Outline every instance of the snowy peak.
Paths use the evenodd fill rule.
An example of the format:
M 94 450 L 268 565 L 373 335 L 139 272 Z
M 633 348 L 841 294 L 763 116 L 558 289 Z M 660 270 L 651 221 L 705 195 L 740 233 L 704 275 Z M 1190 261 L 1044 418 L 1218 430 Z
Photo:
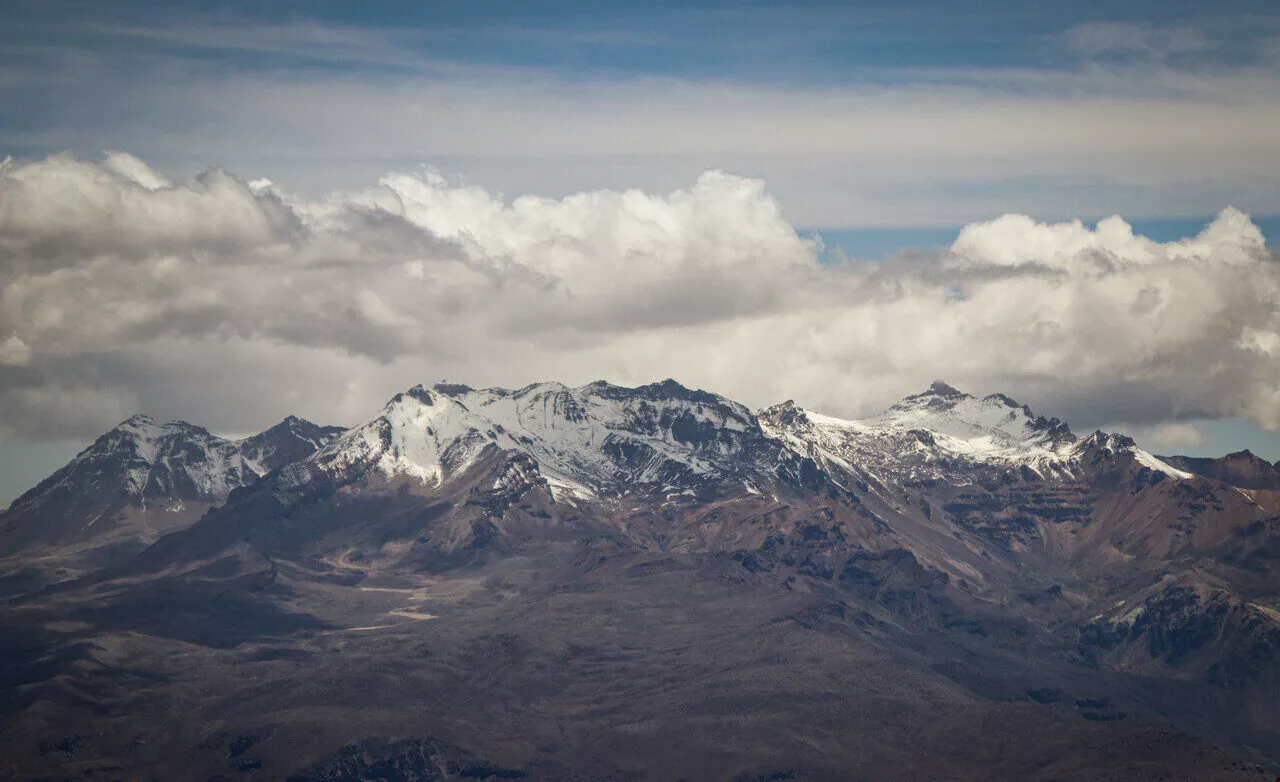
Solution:
M 142 413 L 137 413 L 127 419 L 119 424 L 110 431 L 141 432 L 156 428 L 161 425 L 151 417 Z M 184 422 L 171 422 L 175 424 L 180 424 Z
M 190 499 L 225 496 L 224 484 L 233 480 L 238 486 L 237 466 L 228 458 L 234 449 L 230 441 L 214 436 L 205 429 L 182 421 L 160 423 L 145 415 L 135 415 L 102 436 L 69 465 L 79 478 L 117 482 L 122 496 L 138 499 L 151 498 Z
M 319 427 L 294 416 L 257 435 L 237 441 L 215 436 L 204 428 L 180 421 L 162 423 L 142 414 L 131 417 L 103 435 L 63 467 L 0 512 L 4 533 L 0 538 L 0 554 L 14 553 L 33 545 L 76 543 L 119 529 L 125 535 L 146 535 L 162 529 L 172 529 L 183 511 L 198 513 L 204 505 L 224 502 L 232 490 L 258 481 L 260 476 L 293 460 L 310 456 L 341 429 Z M 133 514 L 129 508 L 139 508 L 143 513 Z
M 963 392 L 941 381 L 935 381 L 926 391 L 906 397 L 878 416 L 863 420 L 844 420 L 804 410 L 790 401 L 760 411 L 759 417 L 766 430 L 836 471 L 861 474 L 883 485 L 903 485 L 916 482 L 940 481 L 964 484 L 976 481 L 992 469 L 1042 477 L 1067 477 L 1073 474 L 1072 452 L 1076 439 L 1064 422 L 1035 415 L 1030 409 L 1001 393 L 979 398 Z
M 142 413 L 131 417 L 99 438 L 88 450 L 98 453 L 131 452 L 148 461 L 153 459 L 157 450 L 168 444 L 184 441 L 222 441 L 203 428 L 181 421 L 161 423 Z
M 418 385 L 393 397 L 375 417 L 339 436 L 305 462 L 292 465 L 283 471 L 285 488 L 311 481 L 313 466 L 339 482 L 350 482 L 374 470 L 387 477 L 410 476 L 432 486 L 438 486 L 454 473 L 463 471 L 485 448 L 498 442 L 498 434 L 482 419 L 474 415 L 457 399 L 437 393 Z
M 799 409 L 792 401 L 760 411 L 760 418 L 770 432 L 785 439 L 795 448 L 811 454 L 837 469 L 863 473 L 888 486 L 925 481 L 942 481 L 961 485 L 981 480 L 985 470 L 1016 471 L 1022 478 L 1077 478 L 1087 471 L 1132 465 L 1178 479 L 1190 478 L 1191 474 L 1166 463 L 1137 447 L 1131 437 L 1097 432 L 1081 441 L 1062 420 L 1040 416 L 1007 395 L 996 393 L 978 398 L 937 380 L 927 391 L 906 397 L 879 416 L 859 421 L 842 420 Z
M 1146 469 L 1165 476 L 1181 480 L 1191 479 L 1195 477 L 1192 473 L 1178 468 L 1138 447 L 1131 437 L 1121 434 L 1096 431 L 1079 442 L 1076 447 L 1076 458 L 1083 464 L 1098 468 L 1126 467 L 1131 465 L 1139 469 Z
M 940 379 L 935 379 L 927 390 L 918 394 L 909 396 L 902 401 L 906 402 L 910 400 L 917 401 L 923 401 L 927 403 L 942 403 L 948 400 L 959 400 L 971 398 L 969 394 L 962 392 Z
M 235 488 L 252 482 L 265 473 L 315 452 L 342 430 L 334 427 L 321 427 L 292 415 L 273 427 L 243 440 L 231 440 L 213 435 L 205 429 L 182 421 L 159 423 L 145 415 L 137 415 L 127 420 L 92 446 L 90 452 L 98 459 L 124 458 L 129 464 L 123 490 L 127 496 L 143 498 L 222 500 Z
M 472 467 L 488 449 L 520 452 L 532 458 L 554 491 L 588 497 L 613 497 L 642 493 L 681 494 L 725 483 L 761 482 L 761 466 L 772 457 L 769 469 L 777 469 L 782 446 L 765 435 L 749 408 L 723 397 L 668 381 L 629 388 L 598 381 L 574 388 L 556 382 L 536 383 L 518 389 L 490 388 L 477 390 L 454 382 L 415 387 L 394 397 L 379 415 L 334 441 L 311 461 L 326 471 L 354 477 L 375 468 L 385 476 L 409 475 L 437 487 Z
M 692 467 L 698 462 L 738 455 L 759 432 L 754 416 L 745 406 L 708 392 L 688 388 L 670 380 L 631 389 L 599 381 L 573 389 L 558 383 L 537 384 L 512 393 L 499 388 L 471 392 L 458 399 L 472 411 L 505 430 L 531 439 L 532 455 L 545 465 L 569 464 L 584 459 L 591 463 L 595 458 L 583 455 L 595 452 L 613 453 L 613 462 L 650 457 L 672 459 Z M 636 451 L 624 458 L 620 451 L 632 450 L 623 444 L 643 445 L 645 456 Z
M 230 440 L 213 435 L 205 428 L 181 421 L 161 423 L 144 414 L 136 414 L 108 431 L 61 469 L 16 500 L 9 513 L 30 511 L 57 502 L 56 497 L 74 497 L 96 507 L 117 504 L 194 500 L 221 502 L 231 490 L 257 480 L 262 474 L 315 452 L 342 430 L 334 427 L 322 427 L 292 416 L 269 430 L 242 440 Z
M 929 390 L 903 399 L 881 415 L 866 422 L 869 426 L 923 429 L 973 443 L 979 448 L 1009 448 L 1031 443 L 1054 450 L 1076 439 L 1065 423 L 1034 414 L 1029 407 L 1020 404 L 1006 395 L 997 393 L 980 398 L 961 392 L 940 381 L 935 381 Z
M 890 407 L 882 416 L 921 414 L 929 411 L 940 412 L 952 410 L 959 404 L 974 399 L 971 395 L 962 392 L 940 380 L 935 380 L 927 390 L 916 394 L 909 395 Z
M 797 405 L 794 401 L 789 399 L 784 402 L 764 408 L 757 412 L 757 416 L 761 423 L 766 425 L 772 429 L 778 429 L 796 427 L 808 423 L 805 410 Z
M 260 476 L 286 465 L 312 455 L 346 430 L 342 427 L 322 426 L 291 415 L 278 424 L 256 435 L 233 442 L 242 460 L 254 474 Z

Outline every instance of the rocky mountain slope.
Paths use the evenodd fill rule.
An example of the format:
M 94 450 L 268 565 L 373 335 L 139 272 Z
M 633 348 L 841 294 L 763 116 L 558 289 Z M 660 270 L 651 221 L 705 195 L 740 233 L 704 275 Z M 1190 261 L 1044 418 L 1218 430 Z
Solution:
M 927 391 L 905 398 L 880 416 L 864 421 L 841 420 L 797 408 L 790 402 L 763 410 L 761 416 L 771 434 L 788 441 L 795 449 L 809 452 L 835 470 L 859 474 L 882 487 L 901 487 L 931 482 L 972 483 L 985 475 L 1011 470 L 1031 478 L 1071 477 L 1079 468 L 1078 440 L 1062 421 L 1035 416 L 1031 410 L 998 393 L 980 400 L 937 381 Z
M 1083 437 L 1001 394 L 975 398 L 939 382 L 870 420 L 843 421 L 786 403 L 755 412 L 726 398 L 666 381 L 636 388 L 542 383 L 511 391 L 441 384 L 404 391 L 364 423 L 340 433 L 291 420 L 249 441 L 229 444 L 188 425 L 127 421 L 23 499 L 21 520 L 72 518 L 35 543 L 14 533 L 5 545 L 46 558 L 76 547 L 91 514 L 108 505 L 115 523 L 147 506 L 202 503 L 207 513 L 173 527 L 144 549 L 38 579 L 0 578 L 13 604 L 0 617 L 7 675 L 0 683 L 0 751 L 23 778 L 308 779 L 1089 779 L 1255 779 L 1280 765 L 1280 492 L 1240 485 L 1147 453 L 1126 437 L 1098 432 Z
M 271 471 L 310 455 L 344 430 L 337 427 L 322 427 L 292 416 L 268 430 L 241 440 L 226 440 L 185 422 L 160 423 L 144 415 L 136 415 L 104 434 L 57 472 L 15 500 L 8 509 L 0 513 L 0 557 L 39 547 L 54 549 L 108 539 L 118 543 L 121 537 L 137 536 L 152 542 L 159 534 L 191 522 L 210 507 L 225 501 L 233 489 L 252 483 Z
M 1182 456 L 1160 457 L 1163 461 L 1179 469 L 1245 489 L 1279 491 L 1280 487 L 1280 463 L 1271 464 L 1253 454 L 1248 449 L 1217 458 L 1192 457 Z

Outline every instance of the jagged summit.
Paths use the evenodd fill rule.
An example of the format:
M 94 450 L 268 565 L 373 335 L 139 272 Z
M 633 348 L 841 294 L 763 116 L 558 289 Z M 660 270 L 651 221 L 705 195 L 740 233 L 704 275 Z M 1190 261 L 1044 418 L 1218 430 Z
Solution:
M 983 398 L 983 401 L 998 403 L 1010 408 L 1024 408 L 1026 407 L 1007 395 L 1000 393 L 992 393 Z
M 960 401 L 973 398 L 970 395 L 959 390 L 942 380 L 937 379 L 924 391 L 906 396 L 892 407 L 894 408 L 913 409 L 924 407 L 946 408 Z
M 917 409 L 921 407 L 928 407 L 944 409 L 950 408 L 969 400 L 976 400 L 988 406 L 1000 406 L 1012 409 L 1021 409 L 1030 417 L 1035 417 L 1029 408 L 1006 394 L 997 392 L 989 394 L 979 399 L 973 395 L 962 391 L 940 379 L 935 381 L 924 391 L 909 395 L 893 405 L 891 408 L 908 409 Z
M 767 407 L 757 411 L 757 418 L 763 428 L 774 436 L 781 432 L 796 430 L 809 424 L 809 411 L 798 406 L 794 401 L 789 399 L 784 402 Z
M 203 427 L 180 420 L 162 422 L 144 413 L 136 413 L 123 421 L 103 436 L 107 436 L 113 433 L 120 433 L 127 436 L 146 437 L 153 436 L 156 432 L 165 431 L 209 432 Z
M 766 430 L 830 465 L 867 475 L 886 485 L 925 481 L 972 482 L 986 469 L 1011 470 L 1025 476 L 1069 478 L 1080 473 L 1086 465 L 1113 464 L 1118 458 L 1176 479 L 1192 478 L 1190 472 L 1169 465 L 1139 448 L 1133 440 L 1123 435 L 1098 432 L 1080 440 L 1061 419 L 1043 417 L 1001 392 L 978 398 L 938 380 L 927 390 L 904 398 L 880 415 L 864 420 L 844 420 L 801 409 L 786 403 L 761 410 L 759 416 Z
M 1075 437 L 1063 421 L 1038 416 L 1027 406 L 1020 404 L 1005 394 L 996 393 L 980 398 L 959 391 L 938 380 L 928 391 L 907 397 L 890 407 L 886 412 L 867 421 L 867 425 L 925 429 L 968 441 L 986 440 L 986 445 L 1010 447 L 1022 442 L 1036 441 L 1045 444 L 1061 444 L 1075 441 Z
M 470 393 L 476 389 L 464 384 L 456 383 L 445 380 L 432 385 L 432 389 L 444 395 L 460 395 Z
M 595 497 L 631 495 L 636 493 L 681 494 L 720 485 L 767 482 L 795 465 L 796 458 L 763 432 L 749 408 L 718 395 L 686 387 L 670 379 L 629 389 L 599 380 L 573 389 L 558 382 L 535 383 L 516 390 L 500 388 L 474 389 L 458 384 L 436 385 L 434 393 L 419 385 L 393 398 L 381 413 L 333 442 L 311 461 L 339 477 L 373 470 L 389 478 L 408 475 L 434 487 L 443 485 L 481 461 L 487 452 L 512 451 L 531 456 L 554 490 L 573 496 Z
M 970 396 L 959 390 L 940 379 L 934 379 L 926 393 L 947 398 L 956 399 Z
M 1101 445 L 1105 447 L 1120 448 L 1132 447 L 1137 444 L 1132 437 L 1121 433 L 1110 433 L 1100 430 L 1096 430 L 1082 440 L 1082 444 L 1095 445 Z
M 419 384 L 397 396 L 397 398 L 408 396 L 430 403 L 432 392 L 463 401 L 485 400 L 489 404 L 495 399 L 573 399 L 582 404 L 583 400 L 646 400 L 652 402 L 682 401 L 691 403 L 735 408 L 739 412 L 749 412 L 745 406 L 714 393 L 688 387 L 671 378 L 635 387 L 620 386 L 601 379 L 574 388 L 557 381 L 541 381 L 518 388 L 492 387 L 477 389 L 465 384 L 443 380 L 430 386 Z
M 4 514 L 5 523 L 15 532 L 0 544 L 0 550 L 37 541 L 66 542 L 107 530 L 112 525 L 98 521 L 110 519 L 130 507 L 182 509 L 185 503 L 213 504 L 225 500 L 233 489 L 253 483 L 266 473 L 314 453 L 344 429 L 318 426 L 292 415 L 266 431 L 240 440 L 230 440 L 211 434 L 206 428 L 182 421 L 162 422 L 139 412 L 102 435 L 57 472 L 15 500 Z

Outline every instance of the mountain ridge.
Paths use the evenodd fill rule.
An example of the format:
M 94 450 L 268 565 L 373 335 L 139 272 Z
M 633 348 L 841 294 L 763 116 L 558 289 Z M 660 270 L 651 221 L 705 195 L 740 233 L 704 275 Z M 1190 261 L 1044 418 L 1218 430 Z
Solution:
M 1212 478 L 1246 489 L 1280 490 L 1280 461 L 1271 464 L 1246 449 L 1219 457 L 1162 456 L 1161 459 L 1185 471 Z
M 187 465 L 224 477 L 226 460 L 198 426 L 129 419 L 111 472 L 76 474 L 149 494 L 147 516 L 131 505 L 132 544 L 88 562 L 73 544 L 0 557 L 0 590 L 12 603 L 0 622 L 43 640 L 15 651 L 12 698 L 0 698 L 0 752 L 45 775 L 73 776 L 84 761 L 141 756 L 166 779 L 243 779 L 260 768 L 274 779 L 360 779 L 340 769 L 418 767 L 441 753 L 528 778 L 738 778 L 822 779 L 927 777 L 972 767 L 972 778 L 1093 779 L 1100 768 L 1257 780 L 1256 768 L 1280 768 L 1280 681 L 1280 492 L 1246 489 L 1169 464 L 1119 434 L 1078 434 L 1002 394 L 973 397 L 940 382 L 867 420 L 839 420 L 786 402 L 759 409 L 669 380 L 630 388 L 603 382 L 480 389 L 448 382 L 406 388 L 358 426 L 321 435 L 296 418 L 269 429 L 297 451 L 271 450 L 284 464 L 174 513 L 152 511 L 177 491 L 201 492 Z M 133 705 L 105 717 L 79 705 L 77 692 L 165 706 L 182 730 L 152 722 Z M 967 748 L 1027 726 L 1026 742 L 1001 744 L 1004 760 L 972 758 Z M 267 464 L 264 439 L 233 451 L 241 472 Z M 86 749 L 50 726 L 74 723 L 105 737 Z M 901 742 L 906 733 L 936 736 L 936 760 Z M 1203 747 L 1173 763 L 1170 747 Z M 1122 749 L 1106 741 L 1117 730 L 1127 737 Z
M 159 422 L 141 412 L 130 417 L 96 439 L 60 469 L 14 500 L 0 516 L 7 534 L 0 538 L 0 551 L 13 551 L 14 532 L 26 538 L 19 545 L 38 543 L 63 545 L 95 536 L 111 525 L 113 515 L 135 508 L 146 513 L 148 506 L 168 514 L 182 515 L 188 504 L 206 507 L 223 502 L 234 488 L 251 483 L 269 472 L 304 457 L 341 431 L 338 427 L 322 427 L 293 416 L 260 433 L 234 440 L 213 435 L 206 428 L 183 421 Z M 39 516 L 41 523 L 28 523 Z

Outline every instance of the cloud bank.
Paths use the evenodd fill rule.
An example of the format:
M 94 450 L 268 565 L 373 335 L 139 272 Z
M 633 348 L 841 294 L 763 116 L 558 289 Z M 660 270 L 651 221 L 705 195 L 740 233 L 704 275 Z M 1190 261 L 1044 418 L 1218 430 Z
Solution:
M 1190 449 L 1196 449 L 1205 446 L 1209 440 L 1205 433 L 1193 423 L 1170 423 L 1151 427 L 1129 427 L 1130 434 L 1145 444 L 1158 449 L 1160 453 L 1182 453 Z
M 1047 224 L 1016 214 L 965 226 L 948 252 L 824 266 L 818 241 L 798 233 L 762 181 L 709 171 L 685 188 L 661 195 L 634 190 L 585 192 L 558 199 L 524 196 L 508 199 L 479 187 L 454 185 L 427 171 L 387 174 L 373 187 L 308 200 L 264 181 L 212 169 L 187 182 L 172 182 L 133 156 L 113 152 L 98 162 L 62 155 L 0 168 L 0 438 L 90 437 L 137 410 L 193 420 L 224 432 L 250 431 L 294 412 L 325 423 L 354 423 L 406 385 L 447 378 L 476 385 L 522 385 L 536 380 L 646 382 L 669 376 L 761 406 L 787 398 L 836 415 L 866 415 L 939 377 L 970 391 L 1004 391 L 1046 413 L 1085 423 L 1119 419 L 1143 426 L 1181 417 L 1242 417 L 1280 432 L 1280 267 L 1247 214 L 1228 207 L 1197 236 L 1164 244 L 1136 235 L 1123 219 Z

